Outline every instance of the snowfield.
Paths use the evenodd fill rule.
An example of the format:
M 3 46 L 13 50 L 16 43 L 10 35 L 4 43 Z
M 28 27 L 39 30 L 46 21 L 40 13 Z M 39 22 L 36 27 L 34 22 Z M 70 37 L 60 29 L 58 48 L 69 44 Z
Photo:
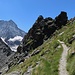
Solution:
M 12 41 L 13 42 L 18 41 L 22 41 L 23 37 L 19 36 L 15 36 L 14 38 L 11 38 L 7 41 Z

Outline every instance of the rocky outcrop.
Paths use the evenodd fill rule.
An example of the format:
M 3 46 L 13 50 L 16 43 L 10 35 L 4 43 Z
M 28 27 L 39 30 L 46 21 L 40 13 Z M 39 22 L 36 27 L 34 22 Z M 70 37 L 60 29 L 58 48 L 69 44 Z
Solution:
M 48 38 L 52 36 L 52 35 L 56 30 L 60 28 L 64 25 L 66 25 L 68 19 L 67 14 L 66 12 L 62 12 L 54 19 L 50 18 L 52 17 L 45 18 L 41 15 L 39 16 L 35 23 L 34 23 L 32 27 L 27 34 L 28 35 L 24 35 L 26 36 L 24 37 L 22 45 L 19 46 L 17 50 L 19 53 L 25 52 L 23 53 L 28 54 L 28 51 L 32 50 L 33 49 L 34 49 L 42 44 L 43 44 L 44 41 L 48 39 Z
M 68 20 L 67 13 L 63 11 L 55 18 L 55 23 L 58 27 L 59 28 L 63 27 L 61 26 L 64 25 L 66 24 Z
M 12 54 L 13 53 L 15 52 L 12 52 L 10 48 L 9 49 L 8 45 L 6 45 L 0 38 L 0 70 L 3 66 L 4 68 L 4 65 L 6 65 L 9 59 Z

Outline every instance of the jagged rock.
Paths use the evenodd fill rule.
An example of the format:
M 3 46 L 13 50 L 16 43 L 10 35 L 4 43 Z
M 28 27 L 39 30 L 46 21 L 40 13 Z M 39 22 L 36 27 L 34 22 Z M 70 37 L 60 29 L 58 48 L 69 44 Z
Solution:
M 44 19 L 42 15 L 40 15 L 36 21 L 36 23 L 38 23 L 42 20 Z
M 19 45 L 17 49 L 18 54 L 19 53 L 22 53 L 22 49 L 23 49 L 21 45 Z
M 54 20 L 50 17 L 44 19 L 45 23 L 46 22 Z
M 3 42 L 1 38 L 0 39 L 0 69 L 4 67 L 4 65 L 7 65 L 7 63 L 10 58 L 14 52 L 12 52 L 8 45 Z
M 70 43 L 68 44 L 72 44 L 72 43 L 75 39 L 75 37 L 72 37 L 68 42 Z
M 33 56 L 39 53 L 41 51 L 39 50 L 34 50 L 31 55 L 32 56 Z
M 20 53 L 22 53 L 22 52 L 26 53 L 26 56 L 30 50 L 34 49 L 43 44 L 44 40 L 46 40 L 50 37 L 51 37 L 52 34 L 58 29 L 62 27 L 63 24 L 64 26 L 67 22 L 68 18 L 67 17 L 67 13 L 65 12 L 61 12 L 55 19 L 55 20 L 50 17 L 44 19 L 44 18 L 41 14 L 33 25 L 31 29 L 28 31 L 27 35 L 25 35 L 23 39 L 23 43 L 22 47 L 20 47 L 16 50 Z
M 44 40 L 49 38 L 52 33 L 56 30 L 56 27 L 54 25 L 56 24 L 53 23 L 53 19 L 49 17 L 44 19 L 42 16 L 39 16 L 38 18 L 31 29 L 29 30 L 28 34 L 24 37 L 23 42 L 23 50 L 21 49 L 23 52 L 27 51 L 27 52 L 32 49 L 34 49 L 42 44 Z M 20 47 L 19 49 L 16 51 L 19 51 Z M 38 21 L 38 22 L 37 23 L 37 21 Z
M 25 61 L 25 59 L 23 58 L 21 59 L 16 63 L 18 64 Z
M 58 27 L 59 28 L 63 27 L 61 26 L 64 25 L 66 24 L 68 20 L 67 13 L 63 11 L 55 18 L 55 23 Z

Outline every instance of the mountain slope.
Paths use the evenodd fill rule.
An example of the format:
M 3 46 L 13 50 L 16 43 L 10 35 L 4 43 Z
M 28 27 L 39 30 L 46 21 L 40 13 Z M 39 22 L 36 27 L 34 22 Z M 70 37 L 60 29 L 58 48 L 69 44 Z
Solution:
M 58 41 L 58 39 L 56 39 L 56 37 L 55 37 L 51 39 L 49 39 L 43 43 L 40 47 L 36 48 L 35 50 L 30 53 L 29 54 L 27 57 L 26 56 L 24 62 L 20 62 L 20 64 L 17 64 L 11 67 L 10 68 L 6 75 L 13 75 L 13 73 L 16 73 L 14 74 L 19 73 L 18 75 L 28 75 L 26 74 L 31 75 L 58 75 L 58 69 L 59 61 L 61 56 L 62 50 L 63 49 L 61 45 Z M 55 38 L 56 40 L 54 40 Z
M 69 73 L 69 75 L 75 75 L 75 66 L 74 68 L 75 62 L 75 18 L 71 18 L 73 19 L 70 19 L 67 25 L 68 26 L 63 27 L 60 32 L 64 32 L 63 33 L 59 38 L 60 40 L 65 42 L 66 45 L 70 48 L 68 52 L 67 61 L 68 65 L 67 63 L 67 69 Z
M 0 38 L 0 70 L 3 66 L 4 68 L 4 66 L 8 61 L 9 57 L 11 56 L 13 52 L 11 50 L 8 46 L 9 45 L 6 45 Z
M 2 39 L 4 41 L 11 47 L 14 47 L 19 45 L 22 40 L 21 38 L 21 41 L 17 40 L 13 41 L 9 40 L 12 39 L 18 36 L 20 37 L 23 38 L 26 33 L 20 29 L 19 29 L 15 23 L 16 22 L 14 22 L 11 20 L 8 21 L 0 20 L 0 36 Z M 11 48 L 11 49 L 12 49 L 13 48 Z
M 67 13 L 65 12 L 61 12 L 53 21 L 53 19 L 49 17 L 50 18 L 45 18 L 45 19 L 41 16 L 38 17 L 38 18 L 31 29 L 29 30 L 28 34 L 24 37 L 23 42 L 18 48 L 17 52 L 18 52 L 14 58 L 16 61 L 16 63 L 14 60 L 12 63 L 9 63 L 14 65 L 11 65 L 7 73 L 9 73 L 6 75 L 11 75 L 16 72 L 17 73 L 19 73 L 19 75 L 25 75 L 27 74 L 32 75 L 30 74 L 35 75 L 58 75 L 59 59 L 60 61 L 62 51 L 63 49 L 61 45 L 58 41 L 58 39 L 57 35 L 58 35 L 61 33 L 57 30 L 62 28 L 62 26 L 65 26 L 67 22 Z M 14 62 L 17 64 L 15 66 Z M 64 23 L 65 21 L 65 25 Z
M 67 46 L 69 49 L 66 62 L 67 64 L 66 63 L 67 68 L 66 68 L 69 73 L 69 75 L 75 75 L 75 66 L 74 68 L 75 64 L 75 18 L 68 20 L 67 24 L 59 26 L 61 25 L 59 25 L 61 22 L 60 18 L 58 21 L 60 22 L 55 22 L 54 20 L 54 22 L 57 28 L 56 29 L 52 34 L 52 36 L 50 33 L 50 37 L 49 37 L 43 41 L 43 43 L 39 45 L 37 45 L 37 48 L 32 48 L 35 47 L 31 44 L 35 42 L 34 41 L 26 38 L 30 35 L 32 34 L 28 34 L 24 37 L 23 44 L 20 45 L 19 48 L 18 52 L 14 55 L 16 55 L 14 58 L 14 60 L 17 59 L 15 63 L 17 63 L 12 65 L 11 65 L 9 69 L 6 73 L 5 75 L 11 75 L 15 74 L 16 75 L 16 74 L 21 75 L 59 75 L 59 64 L 61 57 L 63 49 L 62 45 L 61 44 L 58 40 L 63 41 L 66 46 L 67 44 Z M 33 28 L 31 29 L 30 29 L 29 33 L 32 32 L 33 32 Z M 36 26 L 36 25 L 33 27 L 37 29 Z M 28 50 L 28 52 L 26 55 L 26 51 Z M 35 35 L 34 40 L 36 37 Z M 50 21 L 49 19 L 48 21 Z M 36 34 L 35 32 L 34 34 Z M 37 43 L 37 40 L 36 41 Z M 26 47 L 23 47 L 24 46 Z M 24 48 L 26 49 L 23 49 Z

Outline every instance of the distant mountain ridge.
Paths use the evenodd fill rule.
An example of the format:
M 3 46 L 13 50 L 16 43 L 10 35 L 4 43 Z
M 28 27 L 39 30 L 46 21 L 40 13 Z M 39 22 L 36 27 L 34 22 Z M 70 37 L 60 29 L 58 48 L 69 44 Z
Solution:
M 4 37 L 8 38 L 12 38 L 16 36 L 17 35 L 18 36 L 22 36 L 23 37 L 25 33 L 24 31 L 18 28 L 16 23 L 14 21 L 10 20 L 8 21 L 0 20 L 0 30 L 1 34 L 0 32 L 0 37 L 3 37 L 6 38 Z M 14 34 L 14 32 L 15 32 L 15 33 Z
M 0 21 L 0 36 L 4 42 L 5 41 L 10 47 L 14 47 L 16 46 L 17 47 L 20 43 L 22 40 L 22 38 L 20 42 L 20 40 L 10 41 L 9 42 L 10 37 L 12 39 L 18 36 L 19 37 L 23 38 L 26 33 L 27 32 L 25 32 L 17 27 L 17 24 L 12 20 L 7 21 L 1 20 Z M 16 41 L 16 42 L 15 43 L 15 41 Z M 16 48 L 14 48 L 14 49 L 15 49 Z

